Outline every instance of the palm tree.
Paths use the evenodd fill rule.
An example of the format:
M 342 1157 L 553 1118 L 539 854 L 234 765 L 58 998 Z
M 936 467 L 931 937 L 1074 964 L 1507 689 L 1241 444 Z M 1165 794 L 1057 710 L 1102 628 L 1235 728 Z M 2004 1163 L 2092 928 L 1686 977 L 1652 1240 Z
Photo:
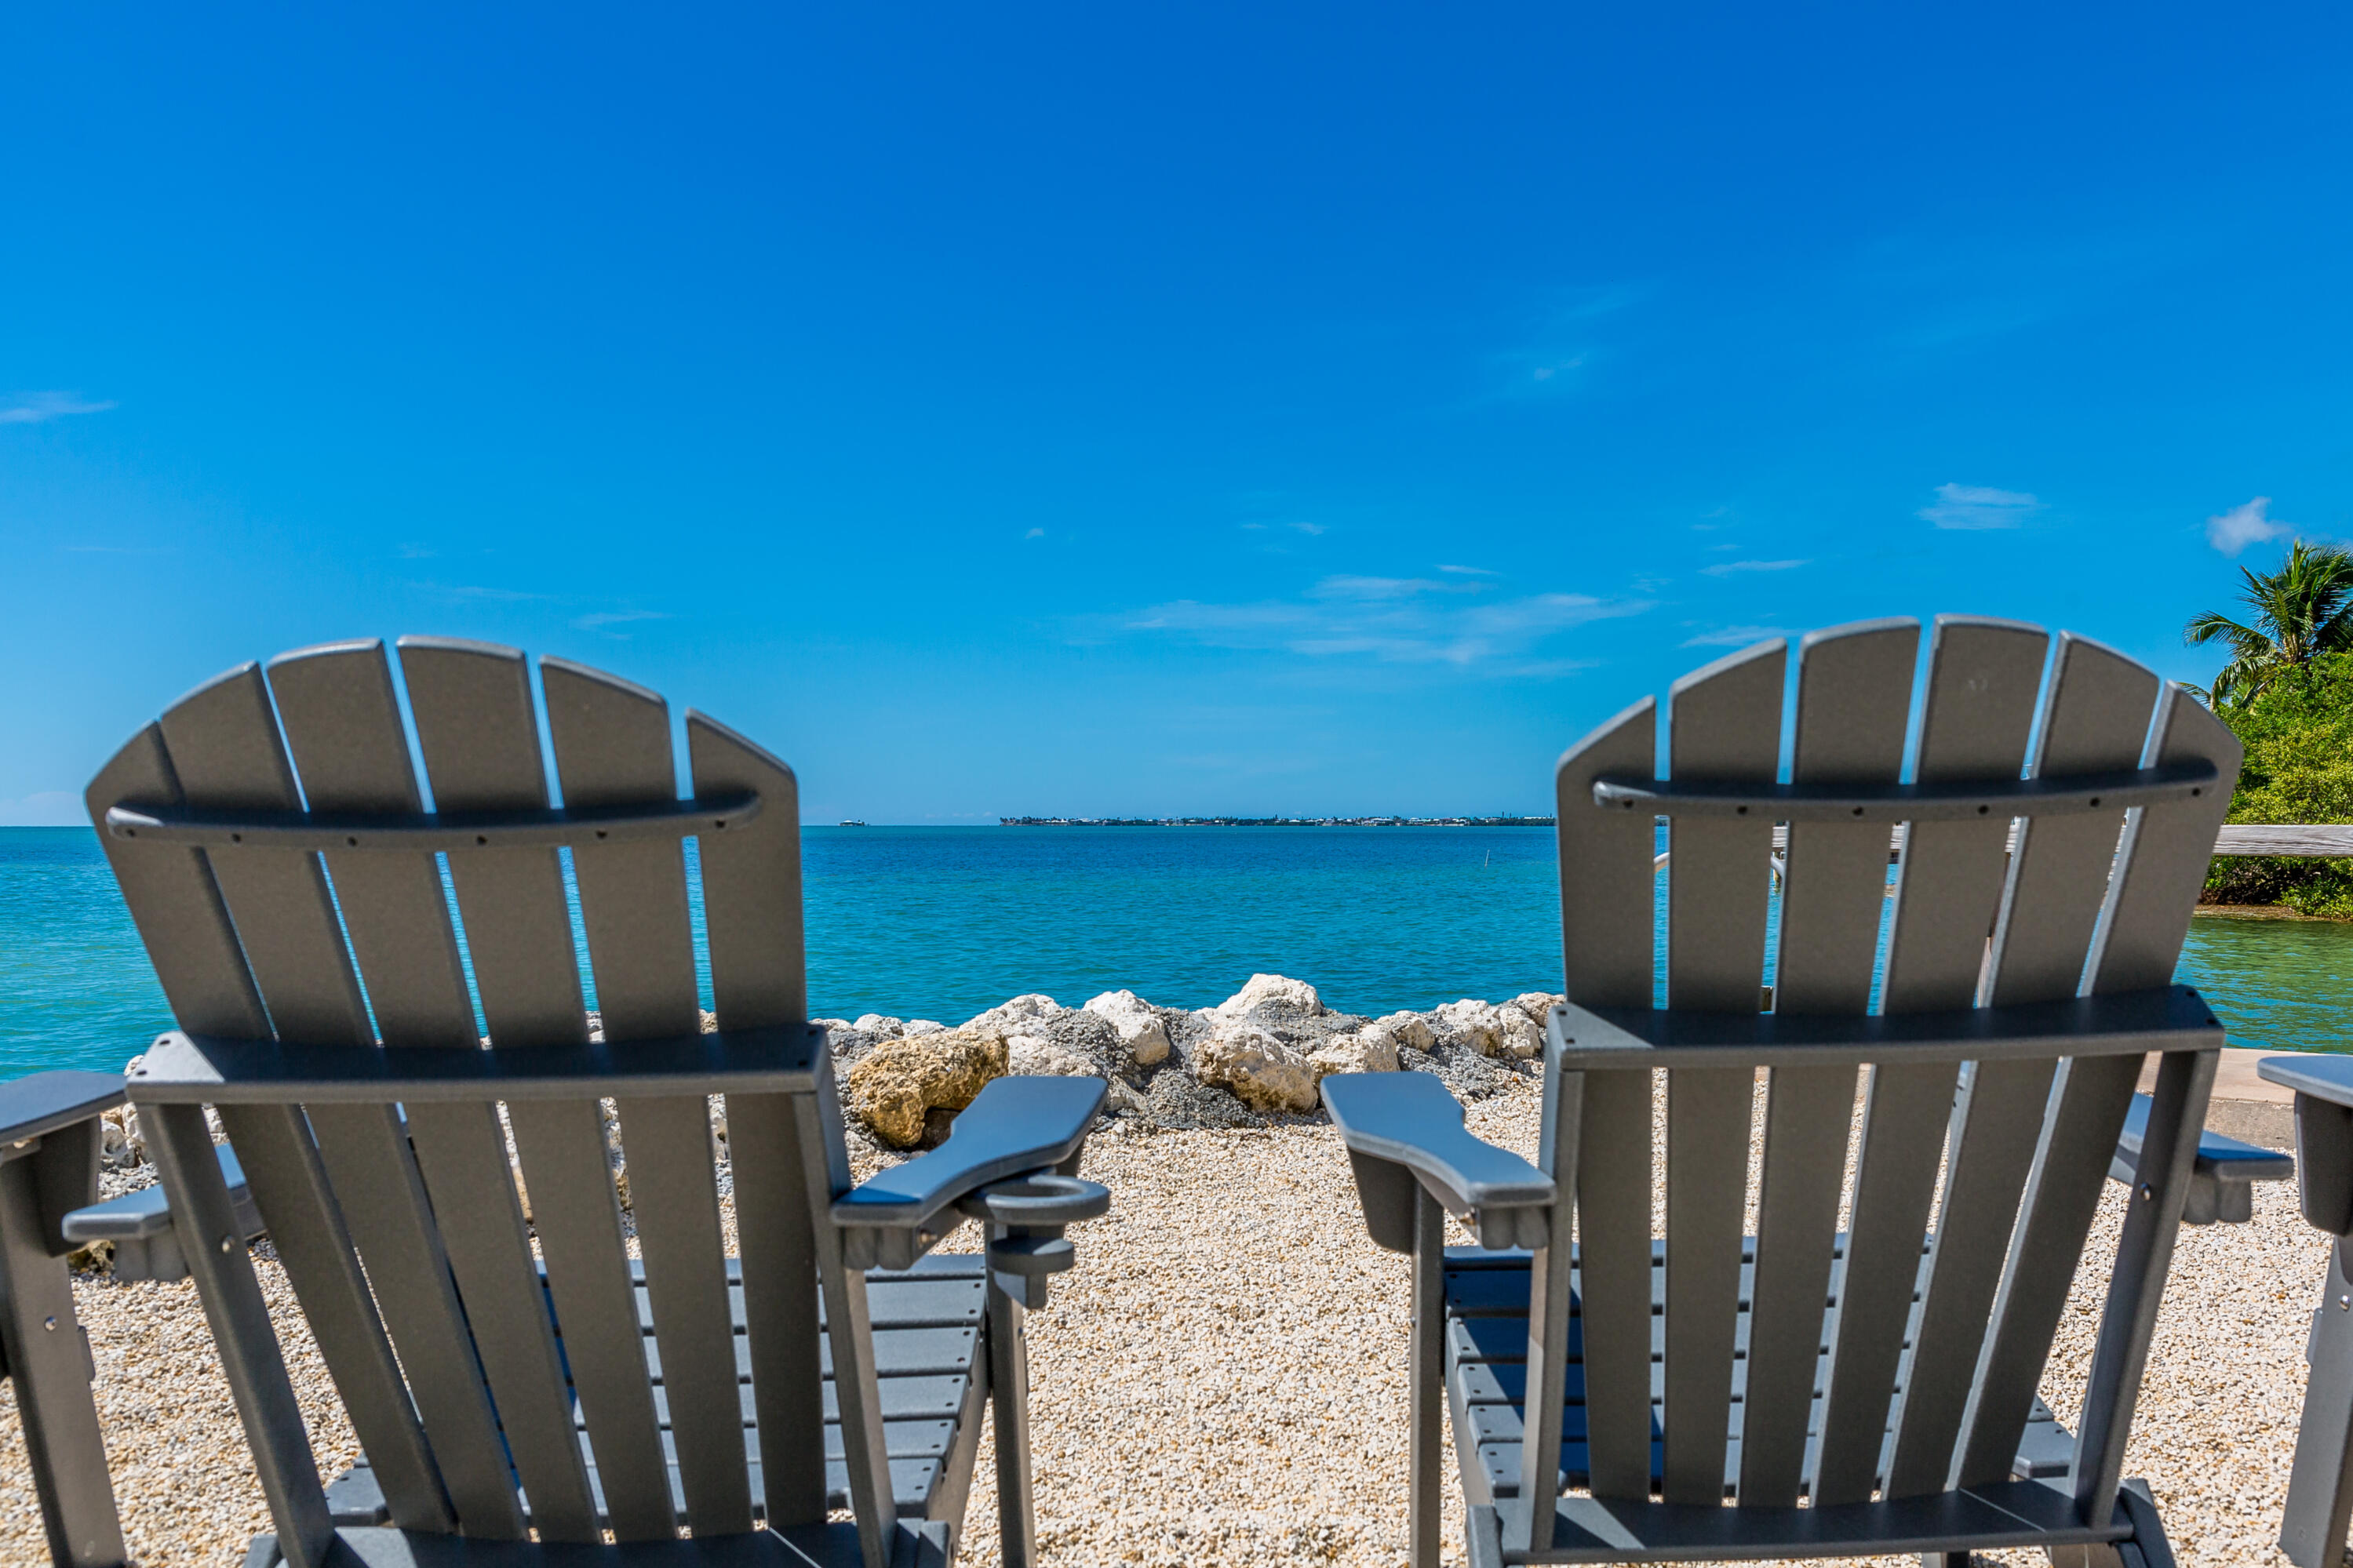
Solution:
M 2303 667 L 2321 654 L 2353 648 L 2353 552 L 2337 545 L 2311 545 L 2298 540 L 2277 571 L 2263 574 L 2242 567 L 2246 585 L 2239 596 L 2253 613 L 2245 624 L 2215 610 L 2194 616 L 2185 627 L 2185 643 L 2198 647 L 2218 639 L 2229 643 L 2233 658 L 2214 680 L 2211 697 L 2215 706 L 2243 707 L 2284 671 Z

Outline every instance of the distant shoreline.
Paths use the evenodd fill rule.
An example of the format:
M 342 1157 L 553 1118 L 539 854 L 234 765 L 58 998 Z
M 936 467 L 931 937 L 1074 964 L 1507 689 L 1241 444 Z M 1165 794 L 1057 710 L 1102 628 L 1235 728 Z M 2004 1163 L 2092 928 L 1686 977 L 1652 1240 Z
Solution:
M 1550 816 L 1461 816 L 1430 817 L 1376 816 L 1267 817 L 1219 816 L 1143 818 L 1085 818 L 1028 816 L 999 817 L 999 826 L 1111 827 L 1261 826 L 1264 827 L 1329 826 L 1420 827 L 1430 826 L 1554 827 L 1556 819 Z

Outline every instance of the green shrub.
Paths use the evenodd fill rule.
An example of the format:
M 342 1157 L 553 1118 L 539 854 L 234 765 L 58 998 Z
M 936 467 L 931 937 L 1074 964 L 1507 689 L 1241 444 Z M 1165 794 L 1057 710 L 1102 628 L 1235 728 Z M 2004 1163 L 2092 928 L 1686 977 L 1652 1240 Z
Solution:
M 2228 819 L 2233 824 L 2353 824 L 2353 653 L 2323 654 L 2307 664 L 2281 672 L 2259 695 L 2243 703 L 2226 703 L 2217 710 L 2245 747 L 2245 759 Z M 2212 861 L 2202 898 L 2212 903 L 2284 904 L 2306 915 L 2353 920 L 2353 862 L 2291 858 L 2231 858 Z

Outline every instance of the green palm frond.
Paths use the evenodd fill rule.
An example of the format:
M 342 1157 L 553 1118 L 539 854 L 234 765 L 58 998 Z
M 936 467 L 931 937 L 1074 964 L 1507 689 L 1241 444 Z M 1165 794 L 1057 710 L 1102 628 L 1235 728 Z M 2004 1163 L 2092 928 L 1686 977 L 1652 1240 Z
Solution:
M 2315 545 L 2297 540 L 2277 569 L 2264 574 L 2242 567 L 2243 586 L 2238 597 L 2252 614 L 2243 621 L 2214 610 L 2197 614 L 2184 626 L 2185 642 L 2191 647 L 2221 641 L 2233 657 L 2211 685 L 2211 703 L 2218 708 L 2242 706 L 2266 689 L 2282 671 L 2301 668 L 2321 654 L 2353 649 L 2353 552 L 2337 545 Z

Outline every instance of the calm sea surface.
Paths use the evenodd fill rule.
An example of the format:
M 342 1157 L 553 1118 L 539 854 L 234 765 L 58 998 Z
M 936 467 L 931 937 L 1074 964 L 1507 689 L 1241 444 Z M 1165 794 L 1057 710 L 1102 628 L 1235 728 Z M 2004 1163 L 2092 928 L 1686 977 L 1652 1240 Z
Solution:
M 817 1016 L 854 1016 L 868 1010 L 956 1022 L 1019 992 L 1042 991 L 1071 1005 L 1103 990 L 1125 986 L 1161 1005 L 1216 1004 L 1258 971 L 1309 979 L 1334 1006 L 1366 1014 L 1559 987 L 1553 837 L 1548 829 L 1262 828 L 809 828 L 804 837 L 811 1003 Z M 171 1020 L 90 830 L 0 827 L 0 1078 L 56 1065 L 115 1069 Z M 2210 994 L 2241 1045 L 2279 1049 L 2353 1050 L 2353 924 L 2204 918 L 2195 921 L 2180 974 Z

